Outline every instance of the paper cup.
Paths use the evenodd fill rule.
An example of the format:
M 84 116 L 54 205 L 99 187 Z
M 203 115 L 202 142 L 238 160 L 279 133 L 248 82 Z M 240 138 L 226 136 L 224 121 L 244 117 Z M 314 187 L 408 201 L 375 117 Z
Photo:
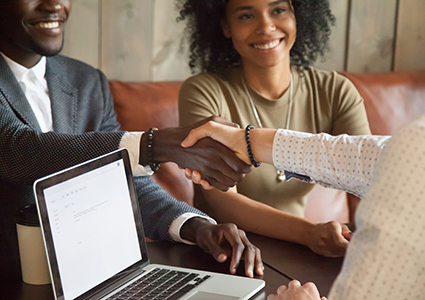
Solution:
M 47 260 L 46 253 L 36 208 L 35 205 L 29 205 L 20 210 L 15 216 L 15 220 L 17 229 L 20 257 L 22 274 L 23 281 L 28 284 L 39 285 L 47 284 L 51 283 Z

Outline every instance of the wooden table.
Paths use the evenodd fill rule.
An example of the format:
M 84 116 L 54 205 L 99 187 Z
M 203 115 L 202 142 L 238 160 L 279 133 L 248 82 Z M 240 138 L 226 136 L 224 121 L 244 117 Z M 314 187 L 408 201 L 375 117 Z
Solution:
M 224 273 L 229 274 L 229 261 L 221 264 L 215 261 L 212 256 L 202 251 L 199 247 L 167 242 L 152 242 L 148 243 L 148 250 L 151 263 L 165 264 Z M 20 281 L 9 283 L 0 283 L 0 300 L 33 300 L 53 300 L 53 294 L 51 285 L 43 285 L 39 286 L 26 284 Z M 252 299 L 259 300 L 265 300 L 267 295 L 276 292 L 278 286 L 289 283 L 289 279 L 274 269 L 266 266 L 265 273 L 261 278 L 266 282 L 265 288 L 257 295 Z M 243 264 L 241 264 L 237 271 L 237 275 L 244 276 Z
M 307 247 L 300 245 L 270 238 L 255 234 L 247 233 L 249 240 L 255 245 L 260 248 L 262 255 L 263 263 L 272 268 L 286 277 L 292 279 L 297 279 L 303 284 L 307 282 L 312 282 L 316 284 L 322 296 L 327 296 L 336 277 L 340 271 L 342 266 L 343 258 L 326 258 L 316 254 Z

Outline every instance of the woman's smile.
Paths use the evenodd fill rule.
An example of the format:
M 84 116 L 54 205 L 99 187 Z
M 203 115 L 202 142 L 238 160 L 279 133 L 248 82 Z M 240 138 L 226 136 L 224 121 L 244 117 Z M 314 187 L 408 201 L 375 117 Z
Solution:
M 281 41 L 280 39 L 276 39 L 276 40 L 264 43 L 256 43 L 252 44 L 252 47 L 256 48 L 254 49 L 265 50 L 271 50 L 275 48 L 279 45 Z

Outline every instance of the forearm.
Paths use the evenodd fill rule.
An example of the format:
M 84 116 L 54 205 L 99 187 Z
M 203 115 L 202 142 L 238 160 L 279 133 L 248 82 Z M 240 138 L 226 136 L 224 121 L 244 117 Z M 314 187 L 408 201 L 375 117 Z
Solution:
M 274 238 L 307 245 L 307 238 L 308 234 L 316 225 L 302 218 L 296 217 L 249 198 L 232 190 L 227 192 L 224 192 L 214 189 L 209 191 L 203 191 L 205 200 L 207 205 L 210 210 L 210 214 L 220 223 L 232 222 L 242 229 L 251 232 Z
M 252 149 L 253 154 L 256 161 L 262 162 L 270 164 L 273 164 L 272 152 L 273 148 L 273 143 L 275 135 L 277 131 L 276 129 L 266 129 L 260 128 L 258 129 L 252 129 L 250 132 L 250 138 Z M 245 152 L 246 150 L 246 144 L 241 147 L 245 146 Z
M 388 136 L 350 136 L 346 135 L 334 136 L 326 134 L 315 134 L 317 135 L 286 130 L 278 130 L 274 140 L 273 153 L 273 163 L 277 168 L 295 173 L 309 176 L 316 182 L 338 189 L 344 190 L 359 196 L 363 196 L 368 189 L 370 181 L 374 173 L 376 164 L 382 150 L 387 142 L 391 138 Z
M 32 129 L 28 126 L 19 121 L 17 117 L 10 111 L 0 106 L 0 176 L 5 180 L 21 184 L 32 184 L 36 179 L 83 162 L 90 159 L 117 149 L 124 132 L 117 131 L 113 132 L 90 132 L 79 134 L 70 134 L 58 133 L 53 131 L 42 133 Z

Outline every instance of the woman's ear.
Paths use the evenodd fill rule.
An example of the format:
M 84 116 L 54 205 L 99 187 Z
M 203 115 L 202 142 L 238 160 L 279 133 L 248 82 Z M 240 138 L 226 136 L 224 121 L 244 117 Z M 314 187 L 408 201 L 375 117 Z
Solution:
M 222 30 L 224 35 L 226 38 L 230 38 L 231 36 L 230 30 L 228 25 L 226 21 L 227 20 L 222 20 L 221 23 Z

